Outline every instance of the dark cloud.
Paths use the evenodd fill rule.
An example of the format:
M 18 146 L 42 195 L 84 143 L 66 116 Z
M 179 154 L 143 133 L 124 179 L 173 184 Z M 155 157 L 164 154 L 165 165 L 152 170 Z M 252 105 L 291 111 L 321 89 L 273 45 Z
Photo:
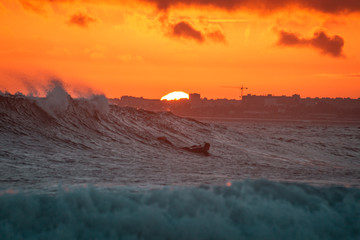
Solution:
M 205 38 L 201 32 L 193 28 L 189 23 L 182 21 L 172 26 L 172 34 L 173 36 L 185 38 L 192 39 L 200 43 L 204 42 L 205 40 Z
M 81 13 L 76 14 L 72 15 L 68 22 L 69 24 L 73 24 L 77 25 L 81 27 L 87 27 L 89 23 L 97 21 L 95 19 Z
M 279 31 L 279 39 L 277 44 L 283 46 L 306 46 L 315 48 L 320 50 L 322 54 L 330 55 L 334 57 L 338 57 L 343 56 L 342 50 L 344 45 L 344 41 L 343 38 L 337 35 L 333 36 L 329 36 L 323 31 L 319 31 L 315 32 L 313 38 L 302 38 L 297 34 L 289 32 L 283 31 Z
M 187 22 L 183 21 L 179 22 L 174 25 L 170 25 L 171 27 L 171 35 L 180 38 L 185 38 L 194 40 L 200 43 L 202 43 L 206 41 L 207 40 L 212 40 L 213 42 L 222 43 L 226 43 L 226 39 L 222 31 L 218 30 L 214 30 L 210 31 L 208 30 L 204 30 L 205 33 L 195 29 L 194 27 Z
M 307 40 L 303 39 L 297 34 L 289 32 L 284 31 L 280 31 L 279 33 L 279 37 L 280 37 L 278 41 L 278 45 L 290 46 L 297 45 L 305 45 L 307 44 Z
M 360 0 L 140 0 L 144 2 L 149 2 L 155 4 L 158 9 L 165 10 L 172 7 L 184 5 L 189 6 L 198 6 L 213 7 L 231 11 L 243 8 L 266 11 L 275 11 L 280 9 L 284 9 L 292 6 L 296 6 L 307 9 L 314 10 L 322 12 L 330 13 L 349 12 L 356 12 L 360 11 Z
M 327 36 L 325 32 L 321 31 L 315 33 L 313 38 L 311 40 L 311 45 L 319 49 L 325 54 L 329 54 L 335 57 L 338 57 L 343 55 L 342 53 L 342 49 L 344 45 L 344 39 L 341 37 L 337 35 L 333 36 L 334 37 Z

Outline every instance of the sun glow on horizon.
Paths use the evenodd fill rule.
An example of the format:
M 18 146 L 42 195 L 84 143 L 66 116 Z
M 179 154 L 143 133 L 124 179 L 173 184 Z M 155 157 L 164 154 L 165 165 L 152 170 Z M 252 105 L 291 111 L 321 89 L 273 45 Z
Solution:
M 181 91 L 176 91 L 172 92 L 162 97 L 161 100 L 165 100 L 169 101 L 176 100 L 185 99 L 189 99 L 189 94 L 186 93 Z

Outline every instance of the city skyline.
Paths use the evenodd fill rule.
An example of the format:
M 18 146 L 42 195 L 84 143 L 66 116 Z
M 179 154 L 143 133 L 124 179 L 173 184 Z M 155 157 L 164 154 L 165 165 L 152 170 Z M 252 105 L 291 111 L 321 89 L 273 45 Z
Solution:
M 249 93 L 243 94 L 243 96 L 240 95 L 235 98 L 225 98 L 227 97 L 219 98 L 210 98 L 206 96 L 204 96 L 200 93 L 190 92 L 191 93 L 186 93 L 182 91 L 175 91 L 165 94 L 165 95 L 158 98 L 147 98 L 143 96 L 137 96 L 125 95 L 112 98 L 115 99 L 120 99 L 123 97 L 137 98 L 142 99 L 153 100 L 168 101 L 189 100 L 190 100 L 191 95 L 198 95 L 200 99 L 205 100 L 234 100 L 241 101 L 243 97 L 249 96 L 268 97 L 289 97 L 298 96 L 299 98 L 306 99 L 356 99 L 356 100 L 360 99 L 360 97 L 356 98 L 346 97 L 322 97 L 318 96 L 310 97 L 302 97 L 300 94 L 296 93 L 290 94 L 288 95 L 284 94 L 276 95 L 271 93 L 263 94 L 255 94 Z M 188 97 L 182 96 L 181 98 L 173 99 L 169 99 L 163 98 L 175 92 L 181 92 L 188 95 Z

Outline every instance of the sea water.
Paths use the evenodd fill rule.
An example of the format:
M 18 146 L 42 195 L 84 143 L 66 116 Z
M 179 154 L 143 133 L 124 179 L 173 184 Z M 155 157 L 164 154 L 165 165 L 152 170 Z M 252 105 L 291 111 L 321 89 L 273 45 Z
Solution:
M 0 94 L 0 239 L 360 239 L 360 122 L 240 120 L 233 121 L 197 120 L 179 117 L 167 112 L 153 112 L 108 105 L 106 97 L 99 95 L 84 99 L 73 99 L 59 84 L 44 98 L 27 97 L 22 95 Z M 210 156 L 185 151 L 183 147 L 210 142 Z M 159 137 L 165 137 L 171 144 L 159 141 Z

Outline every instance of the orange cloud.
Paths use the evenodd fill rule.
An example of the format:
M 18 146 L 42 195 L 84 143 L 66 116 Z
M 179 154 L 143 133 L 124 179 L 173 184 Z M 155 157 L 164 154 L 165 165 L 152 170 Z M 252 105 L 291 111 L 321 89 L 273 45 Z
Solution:
M 79 13 L 71 16 L 68 22 L 70 24 L 78 25 L 78 26 L 82 27 L 86 27 L 91 23 L 96 21 L 95 19 L 89 16 L 85 15 L 81 13 Z
M 27 10 L 37 12 L 35 13 L 43 14 L 44 12 L 43 6 L 42 6 L 41 2 L 37 1 L 23 0 L 19 0 L 19 1 L 23 7 L 23 8 Z
M 332 37 L 328 36 L 324 31 L 319 31 L 315 32 L 313 37 L 308 39 L 300 37 L 294 33 L 283 31 L 279 31 L 279 37 L 280 37 L 277 44 L 283 46 L 307 46 L 315 48 L 320 50 L 322 54 L 330 55 L 334 57 L 338 57 L 343 56 L 342 49 L 344 45 L 344 41 L 342 37 L 336 35 Z

